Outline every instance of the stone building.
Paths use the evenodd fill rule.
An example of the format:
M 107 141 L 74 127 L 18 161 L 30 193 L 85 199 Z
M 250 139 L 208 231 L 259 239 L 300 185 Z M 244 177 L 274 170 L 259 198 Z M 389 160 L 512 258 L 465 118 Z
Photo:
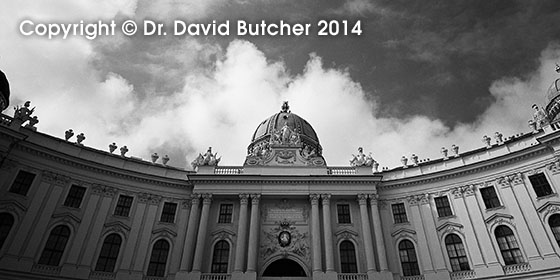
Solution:
M 114 154 L 117 145 L 111 144 L 107 152 L 83 146 L 84 135 L 68 131 L 64 140 L 36 131 L 37 120 L 28 104 L 18 108 L 15 117 L 0 115 L 0 279 L 187 279 L 192 280 L 291 279 L 295 280 L 458 279 L 560 279 L 560 123 L 554 122 L 559 89 L 554 86 L 548 91 L 546 111 L 536 106 L 535 119 L 530 122 L 531 132 L 506 138 L 497 132 L 494 139 L 484 136 L 485 147 L 460 153 L 458 147 L 442 148 L 442 157 L 434 160 L 418 160 L 417 156 L 402 159 L 402 167 L 380 170 L 376 161 L 359 150 L 347 167 L 326 166 L 319 139 L 311 125 L 284 104 L 279 112 L 257 125 L 243 166 L 222 166 L 211 149 L 193 161 L 194 171 L 167 166 L 167 158 L 154 154 L 151 162 L 127 156 L 127 147 L 121 147 L 120 154 Z

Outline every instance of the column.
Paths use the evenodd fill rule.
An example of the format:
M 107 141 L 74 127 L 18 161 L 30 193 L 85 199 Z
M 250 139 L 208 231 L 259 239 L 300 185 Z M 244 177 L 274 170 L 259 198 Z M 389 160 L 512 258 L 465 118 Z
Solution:
M 239 194 L 240 202 L 240 208 L 238 229 L 237 236 L 237 241 L 235 255 L 235 259 L 234 272 L 243 272 L 244 268 L 244 261 L 246 246 L 247 224 L 247 208 L 249 196 L 248 194 Z
M 318 205 L 320 196 L 317 194 L 310 194 L 311 208 L 312 231 L 313 263 L 313 272 L 322 272 L 321 255 L 321 246 L 320 233 L 319 210 Z
M 170 261 L 169 273 L 174 274 L 178 272 L 180 267 L 181 261 L 184 258 L 180 257 L 185 254 L 184 249 L 186 231 L 178 230 L 178 234 L 176 238 L 176 248 L 173 249 Z M 191 200 L 184 200 L 178 205 L 177 218 L 177 228 L 182 229 L 186 228 L 188 220 L 187 220 L 190 213 L 191 204 Z
M 330 200 L 331 194 L 322 194 L 321 197 L 322 200 L 323 214 L 324 240 L 325 240 L 326 270 L 327 272 L 334 271 L 334 259 L 332 235 L 331 218 L 330 204 Z
M 387 271 L 388 269 L 387 260 L 384 241 L 381 226 L 381 221 L 378 206 L 378 194 L 370 194 L 371 211 L 373 222 L 373 226 L 375 238 L 375 242 L 377 250 L 377 257 L 379 261 L 379 271 Z
M 362 227 L 363 232 L 362 232 L 367 265 L 367 272 L 375 271 L 375 264 L 373 256 L 373 246 L 371 236 L 371 229 L 368 215 L 367 206 L 367 202 L 368 194 L 358 194 L 358 200 L 360 208 Z
M 247 272 L 256 272 L 257 265 L 258 245 L 259 223 L 259 206 L 260 194 L 251 194 L 251 204 L 252 202 L 251 211 L 249 239 L 248 261 L 247 266 Z
M 192 256 L 195 237 L 197 226 L 198 221 L 199 211 L 200 194 L 191 194 L 191 210 L 189 216 L 188 224 L 181 262 L 180 269 L 182 271 L 189 271 L 192 263 Z
M 210 206 L 212 198 L 212 194 L 202 194 L 203 202 L 202 210 L 198 232 L 192 270 L 194 272 L 200 272 L 202 264 L 202 260 L 203 258 L 205 241 L 207 233 L 207 228 Z

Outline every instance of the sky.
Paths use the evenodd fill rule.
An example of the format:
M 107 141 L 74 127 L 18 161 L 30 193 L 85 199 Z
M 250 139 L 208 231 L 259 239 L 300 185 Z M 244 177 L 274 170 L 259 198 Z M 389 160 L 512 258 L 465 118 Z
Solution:
M 546 90 L 559 75 L 553 69 L 560 60 L 560 1 L 483 1 L 321 0 L 115 0 L 86 1 L 72 0 L 6 0 L 0 10 L 0 68 L 8 77 L 11 88 L 10 107 L 30 101 L 39 120 L 38 131 L 62 138 L 68 128 L 86 135 L 85 145 L 106 151 L 110 143 L 129 147 L 129 155 L 149 160 L 151 154 L 170 155 L 169 165 L 190 169 L 190 163 L 210 146 L 222 157 L 220 165 L 242 165 L 253 133 L 259 123 L 279 111 L 283 101 L 289 101 L 291 111 L 305 119 L 314 127 L 323 148 L 323 156 L 329 166 L 347 166 L 352 155 L 360 146 L 383 166 L 391 168 L 400 165 L 400 157 L 415 154 L 421 159 L 441 159 L 440 148 L 458 144 L 461 152 L 483 147 L 482 136 L 501 132 L 505 137 L 530 131 L 527 122 L 532 116 L 531 104 L 544 105 Z M 26 19 L 36 24 L 58 24 L 116 22 L 115 34 L 99 36 L 91 40 L 79 35 L 66 38 L 22 34 L 21 25 Z M 269 23 L 310 24 L 310 34 L 299 36 L 239 35 L 236 22 L 260 23 Z M 189 24 L 230 23 L 230 35 L 173 35 L 174 20 Z M 163 24 L 167 35 L 146 36 L 141 24 L 147 20 Z M 339 35 L 317 36 L 321 20 L 339 23 Z M 127 19 L 140 25 L 138 33 L 127 37 L 120 28 Z M 360 36 L 350 31 L 358 21 L 361 28 Z M 342 35 L 344 21 L 348 24 L 347 35 Z M 12 107 L 3 113 L 14 114 Z M 28 25 L 24 31 L 34 30 Z

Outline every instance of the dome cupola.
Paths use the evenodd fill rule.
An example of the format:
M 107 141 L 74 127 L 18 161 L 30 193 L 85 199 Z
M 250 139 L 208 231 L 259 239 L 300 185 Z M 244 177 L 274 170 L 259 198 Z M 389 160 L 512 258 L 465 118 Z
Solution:
M 260 123 L 257 127 L 252 137 L 251 142 L 248 147 L 248 155 L 245 164 L 252 165 L 260 165 L 275 160 L 276 163 L 282 162 L 286 163 L 290 162 L 295 164 L 297 156 L 305 160 L 305 165 L 326 165 L 322 156 L 322 148 L 316 133 L 313 128 L 306 120 L 291 112 L 287 100 L 282 105 L 281 111 L 273 115 Z M 293 152 L 293 158 L 282 160 L 282 156 L 292 155 Z M 283 154 L 278 158 L 279 155 L 274 152 L 283 149 Z

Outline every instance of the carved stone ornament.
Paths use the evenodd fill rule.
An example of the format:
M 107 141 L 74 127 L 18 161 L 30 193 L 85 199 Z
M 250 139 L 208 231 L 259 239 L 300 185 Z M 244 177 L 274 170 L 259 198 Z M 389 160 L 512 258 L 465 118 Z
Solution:
M 261 195 L 259 194 L 250 194 L 250 198 L 251 198 L 252 205 L 258 205 L 260 200 Z
M 318 194 L 310 194 L 310 200 L 312 205 L 317 205 L 319 202 L 320 195 Z
M 372 167 L 375 161 L 372 156 L 372 155 L 371 151 L 367 157 L 363 152 L 363 148 L 359 146 L 358 150 L 358 154 L 356 155 L 352 154 L 352 158 L 353 157 L 350 161 L 350 165 L 353 166 L 359 167 L 360 166 Z
M 97 184 L 94 184 L 92 188 L 94 194 L 96 194 L 108 197 L 113 197 L 118 191 L 118 189 L 113 187 L 106 186 Z
M 409 196 L 408 199 L 409 204 L 414 205 L 425 204 L 429 203 L 429 198 L 428 194 L 419 194 L 421 195 L 417 195 Z
M 48 183 L 54 184 L 59 186 L 63 186 L 67 185 L 70 181 L 70 177 L 66 176 L 46 170 L 42 172 L 42 180 Z
M 31 116 L 33 113 L 35 109 L 35 107 L 31 109 L 30 108 L 30 101 L 26 101 L 23 106 L 15 106 L 14 109 L 14 114 L 13 116 L 14 120 L 19 120 L 20 122 L 18 123 L 22 124 L 32 118 Z
M 367 204 L 365 205 L 367 205 L 368 194 L 362 193 L 357 195 L 357 199 L 359 203 L 359 205 Z
M 192 204 L 192 201 L 190 200 L 183 200 L 182 199 L 181 204 L 182 209 L 190 209 Z
M 138 195 L 139 201 L 139 202 L 144 203 L 148 203 L 153 205 L 157 205 L 161 202 L 162 198 L 162 196 L 149 193 L 141 193 Z
M 560 172 L 560 157 L 555 157 L 554 161 L 552 162 L 547 165 L 547 169 L 551 171 L 553 173 L 551 174 L 556 174 Z
M 199 166 L 217 166 L 221 159 L 221 157 L 217 159 L 217 153 L 212 153 L 212 147 L 209 147 L 207 151 L 204 155 L 200 154 L 199 155 L 191 164 L 193 168 L 194 169 L 195 169 Z
M 457 187 L 451 190 L 451 192 L 454 196 L 454 198 L 460 198 L 464 196 L 469 196 L 474 195 L 474 191 L 475 187 L 474 185 L 465 185 L 467 186 L 463 186 Z
M 248 204 L 249 198 L 249 194 L 239 194 L 240 202 L 242 204 L 246 204 L 244 205 Z
M 266 232 L 263 232 L 264 237 L 260 248 L 262 260 L 266 260 L 272 256 L 279 254 L 287 255 L 294 254 L 306 261 L 309 261 L 310 251 L 308 233 L 302 233 L 288 221 L 286 220 L 280 222 L 277 227 L 273 228 Z

